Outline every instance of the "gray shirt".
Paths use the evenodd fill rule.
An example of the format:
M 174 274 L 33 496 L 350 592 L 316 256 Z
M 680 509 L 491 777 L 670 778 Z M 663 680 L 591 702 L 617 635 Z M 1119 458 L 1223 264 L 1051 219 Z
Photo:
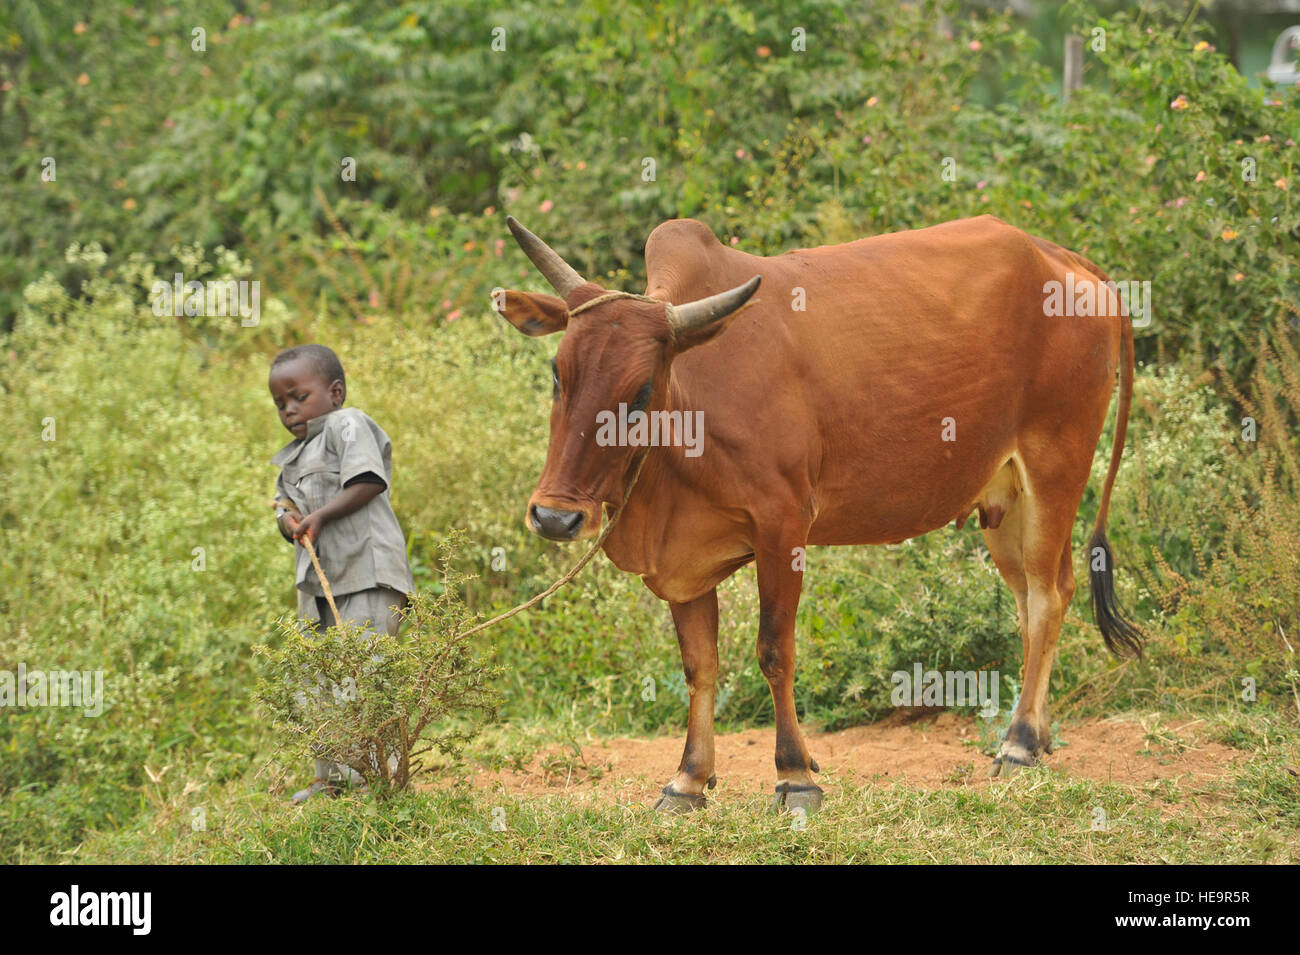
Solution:
M 390 504 L 392 472 L 390 438 L 368 415 L 356 408 L 343 407 L 308 421 L 306 436 L 289 443 L 270 460 L 282 469 L 276 484 L 277 497 L 291 501 L 304 516 L 320 508 L 337 495 L 348 481 L 369 471 L 385 480 L 385 490 L 353 513 L 326 523 L 314 542 L 318 557 L 334 594 L 346 594 L 384 586 L 407 595 L 415 590 L 403 534 Z M 305 547 L 295 543 L 296 585 L 300 592 L 314 596 L 325 596 Z M 277 507 L 277 516 L 285 512 Z

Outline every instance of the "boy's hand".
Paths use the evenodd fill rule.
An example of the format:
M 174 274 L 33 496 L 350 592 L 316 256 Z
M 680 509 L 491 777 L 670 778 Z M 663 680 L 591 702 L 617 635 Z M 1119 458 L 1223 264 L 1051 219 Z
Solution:
M 301 515 L 293 511 L 287 511 L 277 518 L 278 527 L 283 537 L 291 542 L 294 540 L 294 532 L 297 528 Z
M 328 522 L 328 518 L 318 510 L 297 521 L 292 533 L 295 540 L 299 540 L 304 536 L 308 536 L 313 543 L 318 539 L 321 528 Z

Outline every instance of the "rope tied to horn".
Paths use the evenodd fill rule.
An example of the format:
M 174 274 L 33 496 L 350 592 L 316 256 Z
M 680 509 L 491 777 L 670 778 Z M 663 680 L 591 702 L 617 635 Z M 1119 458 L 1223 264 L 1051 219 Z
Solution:
M 677 341 L 676 326 L 674 318 L 674 306 L 669 302 L 641 294 L 627 292 L 619 290 L 605 292 L 569 310 L 569 318 L 600 305 L 605 304 L 611 301 L 629 299 L 647 303 L 663 305 L 666 311 L 669 342 L 675 345 Z
M 663 305 L 666 311 L 667 324 L 670 344 L 676 345 L 679 339 L 678 332 L 683 323 L 678 316 L 678 308 L 668 301 L 641 294 L 614 290 L 605 292 L 569 310 L 569 318 L 588 310 L 611 301 L 627 299 L 654 304 Z M 756 303 L 756 299 L 750 298 L 741 305 L 727 313 L 733 316 L 737 316 Z

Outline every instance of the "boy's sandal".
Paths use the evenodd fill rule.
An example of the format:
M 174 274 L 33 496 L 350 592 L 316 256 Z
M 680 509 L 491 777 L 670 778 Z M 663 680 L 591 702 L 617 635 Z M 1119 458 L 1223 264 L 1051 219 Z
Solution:
M 320 794 L 324 794 L 333 797 L 337 797 L 341 791 L 338 786 L 323 778 L 316 778 L 307 789 L 296 792 L 292 797 L 292 804 L 300 804 Z
M 336 787 L 336 795 L 365 795 L 369 793 L 369 788 L 367 783 L 363 780 L 358 782 L 341 782 L 332 784 Z

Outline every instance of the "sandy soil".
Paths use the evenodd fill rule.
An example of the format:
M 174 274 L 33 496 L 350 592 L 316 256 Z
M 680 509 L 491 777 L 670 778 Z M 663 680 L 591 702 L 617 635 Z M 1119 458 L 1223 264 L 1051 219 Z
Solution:
M 839 783 L 887 785 L 896 782 L 922 788 L 991 785 L 987 775 L 991 760 L 978 750 L 975 719 L 946 713 L 935 718 L 909 722 L 898 718 L 835 732 L 808 734 L 808 748 L 822 768 L 818 780 L 829 796 Z M 1045 759 L 1049 768 L 1061 773 L 1137 787 L 1152 781 L 1176 778 L 1182 785 L 1204 783 L 1228 773 L 1246 754 L 1203 738 L 1203 721 L 1161 724 L 1154 740 L 1147 740 L 1147 730 L 1137 722 L 1112 719 L 1062 725 L 1058 737 L 1065 743 Z M 684 735 L 643 739 L 593 739 L 581 742 L 580 754 L 571 746 L 552 746 L 539 751 L 523 770 L 476 771 L 471 780 L 478 787 L 530 795 L 551 794 L 619 803 L 651 801 L 674 772 L 681 755 Z M 753 729 L 716 738 L 717 773 L 721 791 L 767 793 L 775 786 L 774 729 Z

